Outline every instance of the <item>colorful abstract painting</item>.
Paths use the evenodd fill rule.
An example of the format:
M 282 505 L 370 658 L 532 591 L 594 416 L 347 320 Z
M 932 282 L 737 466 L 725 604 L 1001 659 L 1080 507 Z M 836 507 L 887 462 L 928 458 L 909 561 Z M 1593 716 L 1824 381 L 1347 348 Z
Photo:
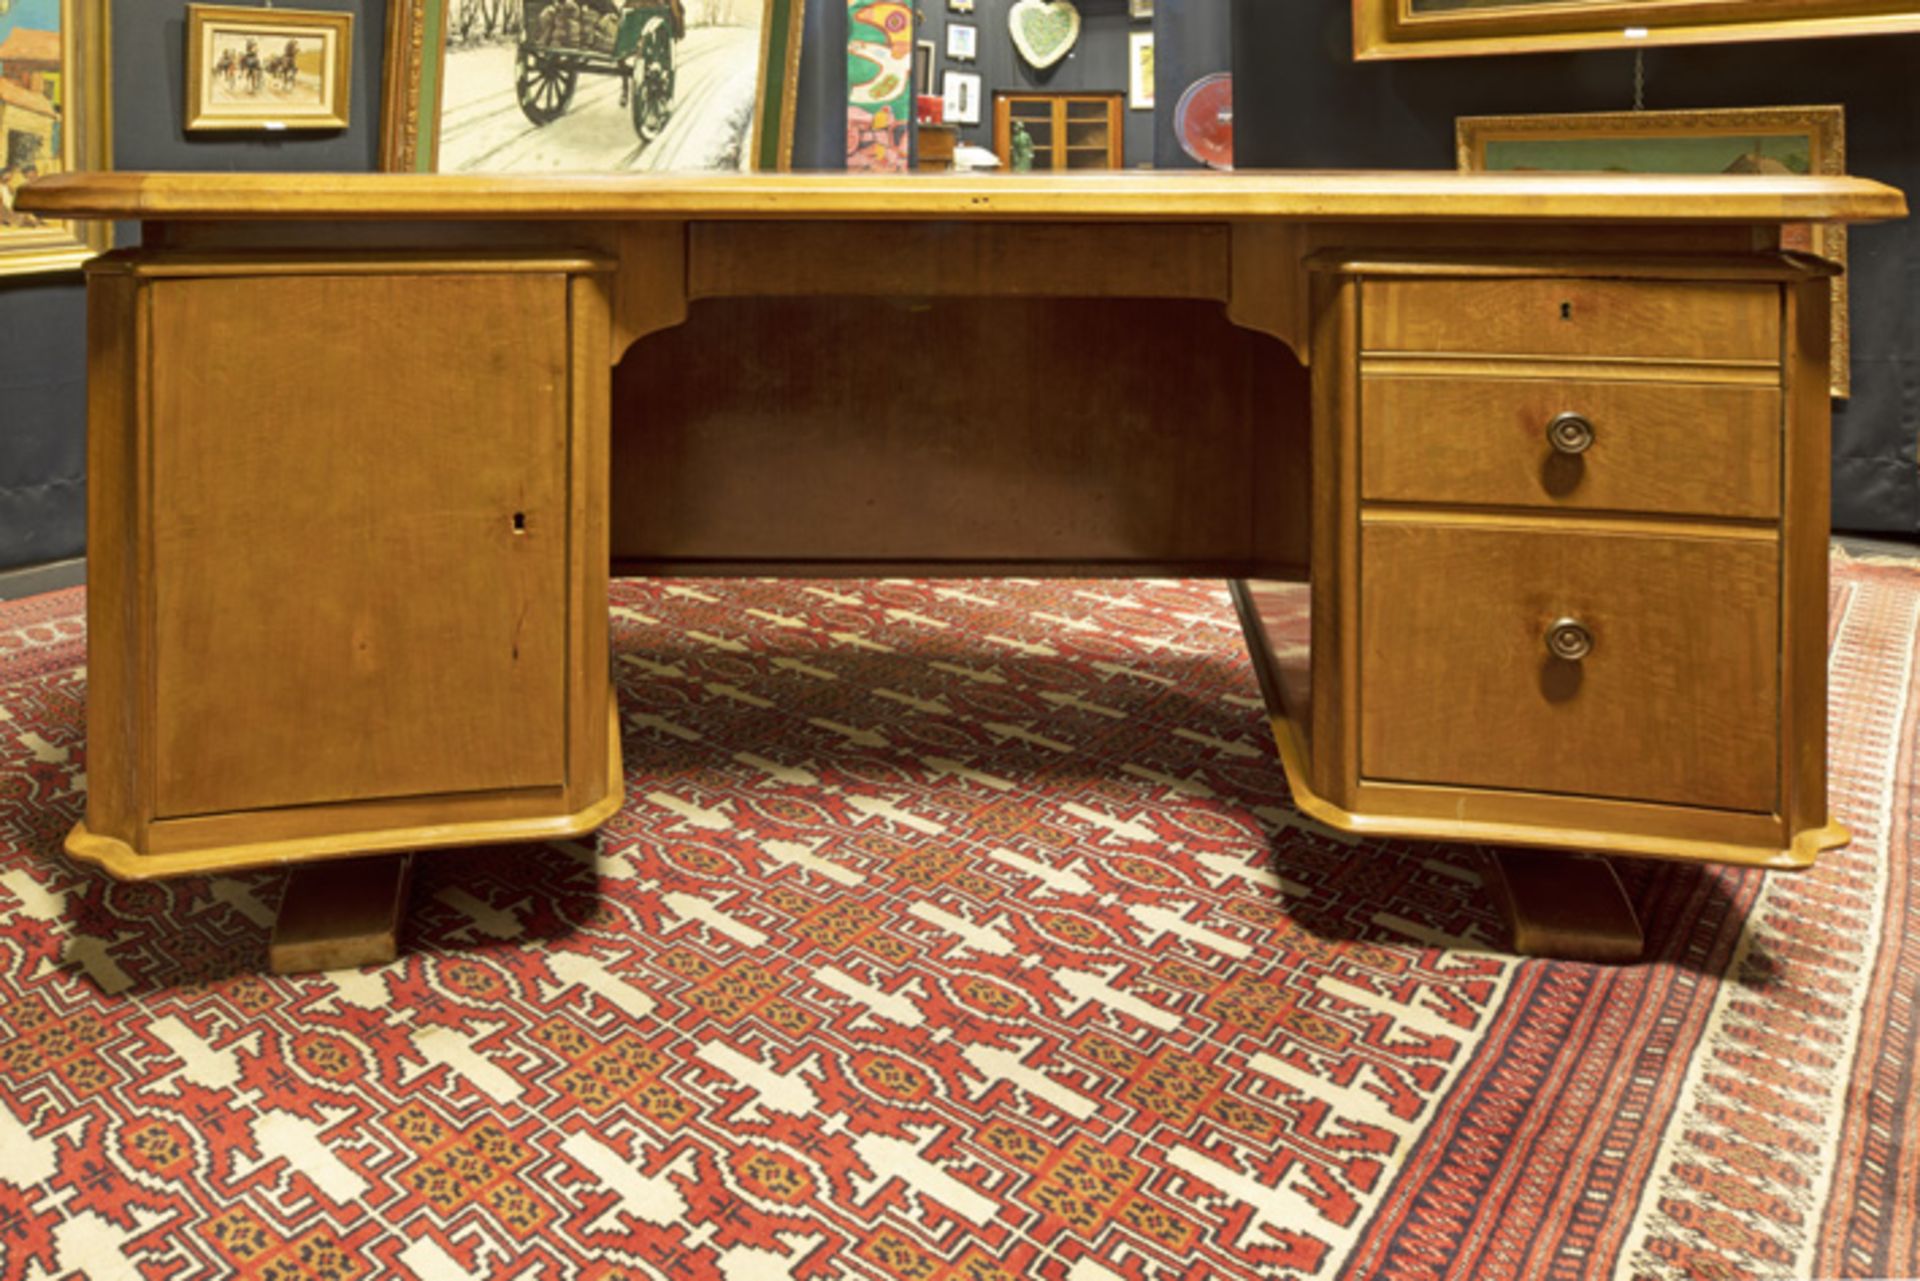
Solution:
M 906 172 L 908 165 L 912 103 L 914 24 L 912 5 L 895 0 L 849 0 L 847 168 L 859 172 Z

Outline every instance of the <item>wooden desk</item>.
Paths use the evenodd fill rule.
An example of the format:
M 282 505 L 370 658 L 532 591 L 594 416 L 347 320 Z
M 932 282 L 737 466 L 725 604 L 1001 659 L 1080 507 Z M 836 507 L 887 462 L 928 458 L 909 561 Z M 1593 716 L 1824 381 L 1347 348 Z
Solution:
M 144 219 L 146 248 L 103 257 L 90 269 L 90 799 L 68 851 L 131 878 L 590 832 L 623 798 L 604 605 L 608 572 L 1216 575 L 1233 580 L 1295 797 L 1309 815 L 1355 832 L 1791 867 L 1844 840 L 1825 800 L 1828 281 L 1825 265 L 1779 252 L 1779 223 L 1901 217 L 1900 193 L 1864 180 L 1346 173 L 1004 177 L 505 178 L 117 174 L 42 179 L 19 202 L 40 215 Z M 894 341 L 938 347 L 963 377 L 911 396 L 863 374 L 876 311 Z M 1312 581 L 1311 658 L 1274 643 L 1261 609 L 1267 582 Z

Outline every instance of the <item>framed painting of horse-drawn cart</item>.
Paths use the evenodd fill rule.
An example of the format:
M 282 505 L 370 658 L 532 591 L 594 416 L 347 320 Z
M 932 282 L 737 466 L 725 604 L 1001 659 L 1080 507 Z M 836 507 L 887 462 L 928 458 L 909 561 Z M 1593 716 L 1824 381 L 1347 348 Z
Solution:
M 383 169 L 399 172 L 703 172 L 788 169 L 790 158 L 804 0 L 390 0 L 386 100 L 383 113 Z
M 321 130 L 343 129 L 348 125 L 352 12 L 192 4 L 188 5 L 186 129 Z

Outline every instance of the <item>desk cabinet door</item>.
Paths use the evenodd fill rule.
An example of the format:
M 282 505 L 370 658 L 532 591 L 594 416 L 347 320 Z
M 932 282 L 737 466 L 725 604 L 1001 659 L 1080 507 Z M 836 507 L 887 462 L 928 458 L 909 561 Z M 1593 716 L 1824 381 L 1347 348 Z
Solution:
M 154 816 L 163 818 L 302 805 L 559 786 L 565 777 L 569 301 L 564 274 L 528 273 L 421 275 L 350 274 L 160 279 L 150 288 Z M 327 342 L 288 343 L 287 334 L 326 334 Z

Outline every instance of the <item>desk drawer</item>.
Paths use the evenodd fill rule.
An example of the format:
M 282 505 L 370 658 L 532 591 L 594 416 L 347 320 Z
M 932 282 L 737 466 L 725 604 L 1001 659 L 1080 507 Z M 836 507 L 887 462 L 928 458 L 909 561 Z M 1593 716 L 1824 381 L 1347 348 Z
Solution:
M 1366 352 L 1445 353 L 1779 363 L 1779 289 L 1765 284 L 1530 278 L 1372 280 L 1363 287 L 1362 345 Z
M 1362 493 L 1366 500 L 1613 510 L 1758 518 L 1779 516 L 1782 393 L 1775 387 L 1446 377 L 1368 377 L 1361 394 Z
M 1553 523 L 1373 515 L 1363 525 L 1361 554 L 1360 769 L 1363 778 L 1580 795 L 1766 813 L 1777 806 L 1779 766 L 1779 548 L 1773 536 L 1698 534 L 1677 526 L 1560 520 Z M 1556 655 L 1550 641 L 1562 619 L 1577 625 L 1557 629 L 1570 657 Z

